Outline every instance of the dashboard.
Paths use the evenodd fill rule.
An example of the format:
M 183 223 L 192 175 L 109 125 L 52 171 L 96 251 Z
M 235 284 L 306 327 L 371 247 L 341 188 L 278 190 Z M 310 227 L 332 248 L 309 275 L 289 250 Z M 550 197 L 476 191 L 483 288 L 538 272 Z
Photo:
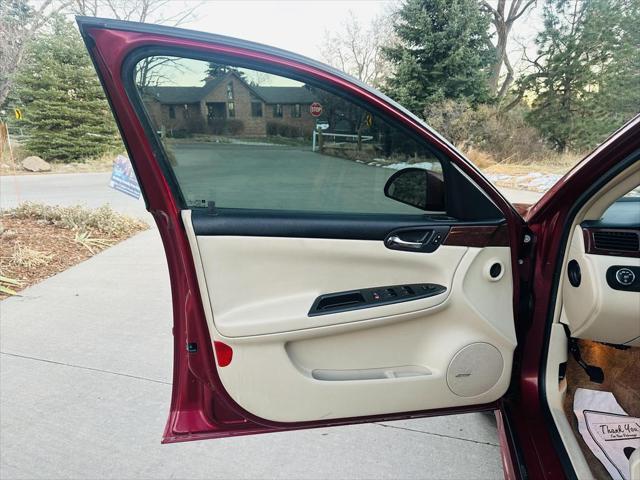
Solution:
M 568 325 L 573 337 L 627 346 L 640 346 L 640 196 L 621 198 L 612 204 L 598 220 L 585 221 L 575 228 L 569 251 L 569 257 L 563 281 L 563 308 L 561 321 Z

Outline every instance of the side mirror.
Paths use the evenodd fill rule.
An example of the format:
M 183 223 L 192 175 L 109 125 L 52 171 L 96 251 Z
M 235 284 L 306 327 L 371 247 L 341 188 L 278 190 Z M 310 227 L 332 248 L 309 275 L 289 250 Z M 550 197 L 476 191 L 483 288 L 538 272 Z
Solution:
M 445 211 L 444 190 L 444 182 L 442 176 L 424 169 L 411 167 L 400 170 L 392 175 L 387 181 L 384 188 L 384 193 L 387 197 L 405 204 L 427 211 L 432 211 L 441 212 Z

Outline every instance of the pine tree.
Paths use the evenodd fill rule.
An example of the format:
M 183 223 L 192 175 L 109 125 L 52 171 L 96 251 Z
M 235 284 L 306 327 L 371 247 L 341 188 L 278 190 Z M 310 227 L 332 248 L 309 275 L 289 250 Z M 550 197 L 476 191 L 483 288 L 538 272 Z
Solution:
M 415 113 L 421 115 L 426 105 L 445 99 L 463 99 L 475 104 L 489 100 L 488 79 L 489 69 L 495 58 L 495 49 L 490 42 L 489 33 L 490 19 L 487 12 L 481 10 L 476 0 L 406 0 L 399 12 L 393 27 L 399 44 L 385 49 L 386 55 L 395 67 L 395 73 L 388 83 L 387 93 Z
M 27 60 L 17 78 L 15 94 L 23 106 L 24 126 L 28 134 L 25 146 L 28 151 L 45 159 L 64 162 L 79 161 L 105 153 L 119 144 L 114 121 L 89 57 L 77 31 L 72 24 L 61 18 L 55 18 L 51 32 L 37 36 L 29 48 Z
M 640 110 L 640 36 L 636 25 L 640 6 L 640 0 L 548 0 L 544 12 L 544 30 L 537 36 L 538 58 L 533 62 L 534 72 L 524 77 L 520 82 L 521 88 L 532 93 L 534 98 L 528 120 L 559 150 L 591 148 L 601 142 L 612 132 Z
M 206 76 L 205 81 L 209 81 L 223 76 L 230 72 L 234 72 L 244 79 L 245 74 L 236 68 L 228 65 L 214 62 L 209 62 L 206 72 Z

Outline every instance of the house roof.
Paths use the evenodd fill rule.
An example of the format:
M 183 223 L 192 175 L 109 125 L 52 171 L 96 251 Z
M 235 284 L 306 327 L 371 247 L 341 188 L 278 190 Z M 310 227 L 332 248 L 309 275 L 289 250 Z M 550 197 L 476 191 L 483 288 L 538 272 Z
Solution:
M 159 86 L 157 87 L 148 87 L 145 91 L 146 95 L 150 96 L 164 104 L 173 104 L 198 103 L 202 95 L 202 87 L 181 87 Z
M 204 97 L 217 87 L 228 75 L 209 81 L 202 87 L 192 87 L 164 86 L 146 87 L 145 94 L 154 98 L 161 103 L 168 104 L 179 104 L 198 103 Z
M 252 89 L 267 103 L 274 104 L 278 103 L 283 104 L 308 103 L 312 103 L 315 99 L 312 93 L 306 87 L 285 87 L 263 86 L 256 86 Z
M 266 103 L 271 104 L 282 104 L 311 103 L 315 100 L 312 94 L 306 87 L 284 87 L 262 86 L 252 86 L 247 83 L 238 75 L 233 72 L 231 72 L 226 75 L 207 82 L 203 87 L 159 86 L 145 88 L 145 94 L 155 99 L 164 104 L 181 104 L 198 103 L 219 85 L 225 81 L 231 75 L 235 76 L 241 80 L 249 90 Z

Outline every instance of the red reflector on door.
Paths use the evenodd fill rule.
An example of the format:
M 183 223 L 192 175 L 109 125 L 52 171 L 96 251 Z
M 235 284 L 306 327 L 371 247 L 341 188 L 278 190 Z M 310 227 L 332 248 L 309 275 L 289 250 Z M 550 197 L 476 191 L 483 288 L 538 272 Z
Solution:
M 233 354 L 233 351 L 231 347 L 222 342 L 214 341 L 214 346 L 218 365 L 221 367 L 227 367 L 231 362 Z

